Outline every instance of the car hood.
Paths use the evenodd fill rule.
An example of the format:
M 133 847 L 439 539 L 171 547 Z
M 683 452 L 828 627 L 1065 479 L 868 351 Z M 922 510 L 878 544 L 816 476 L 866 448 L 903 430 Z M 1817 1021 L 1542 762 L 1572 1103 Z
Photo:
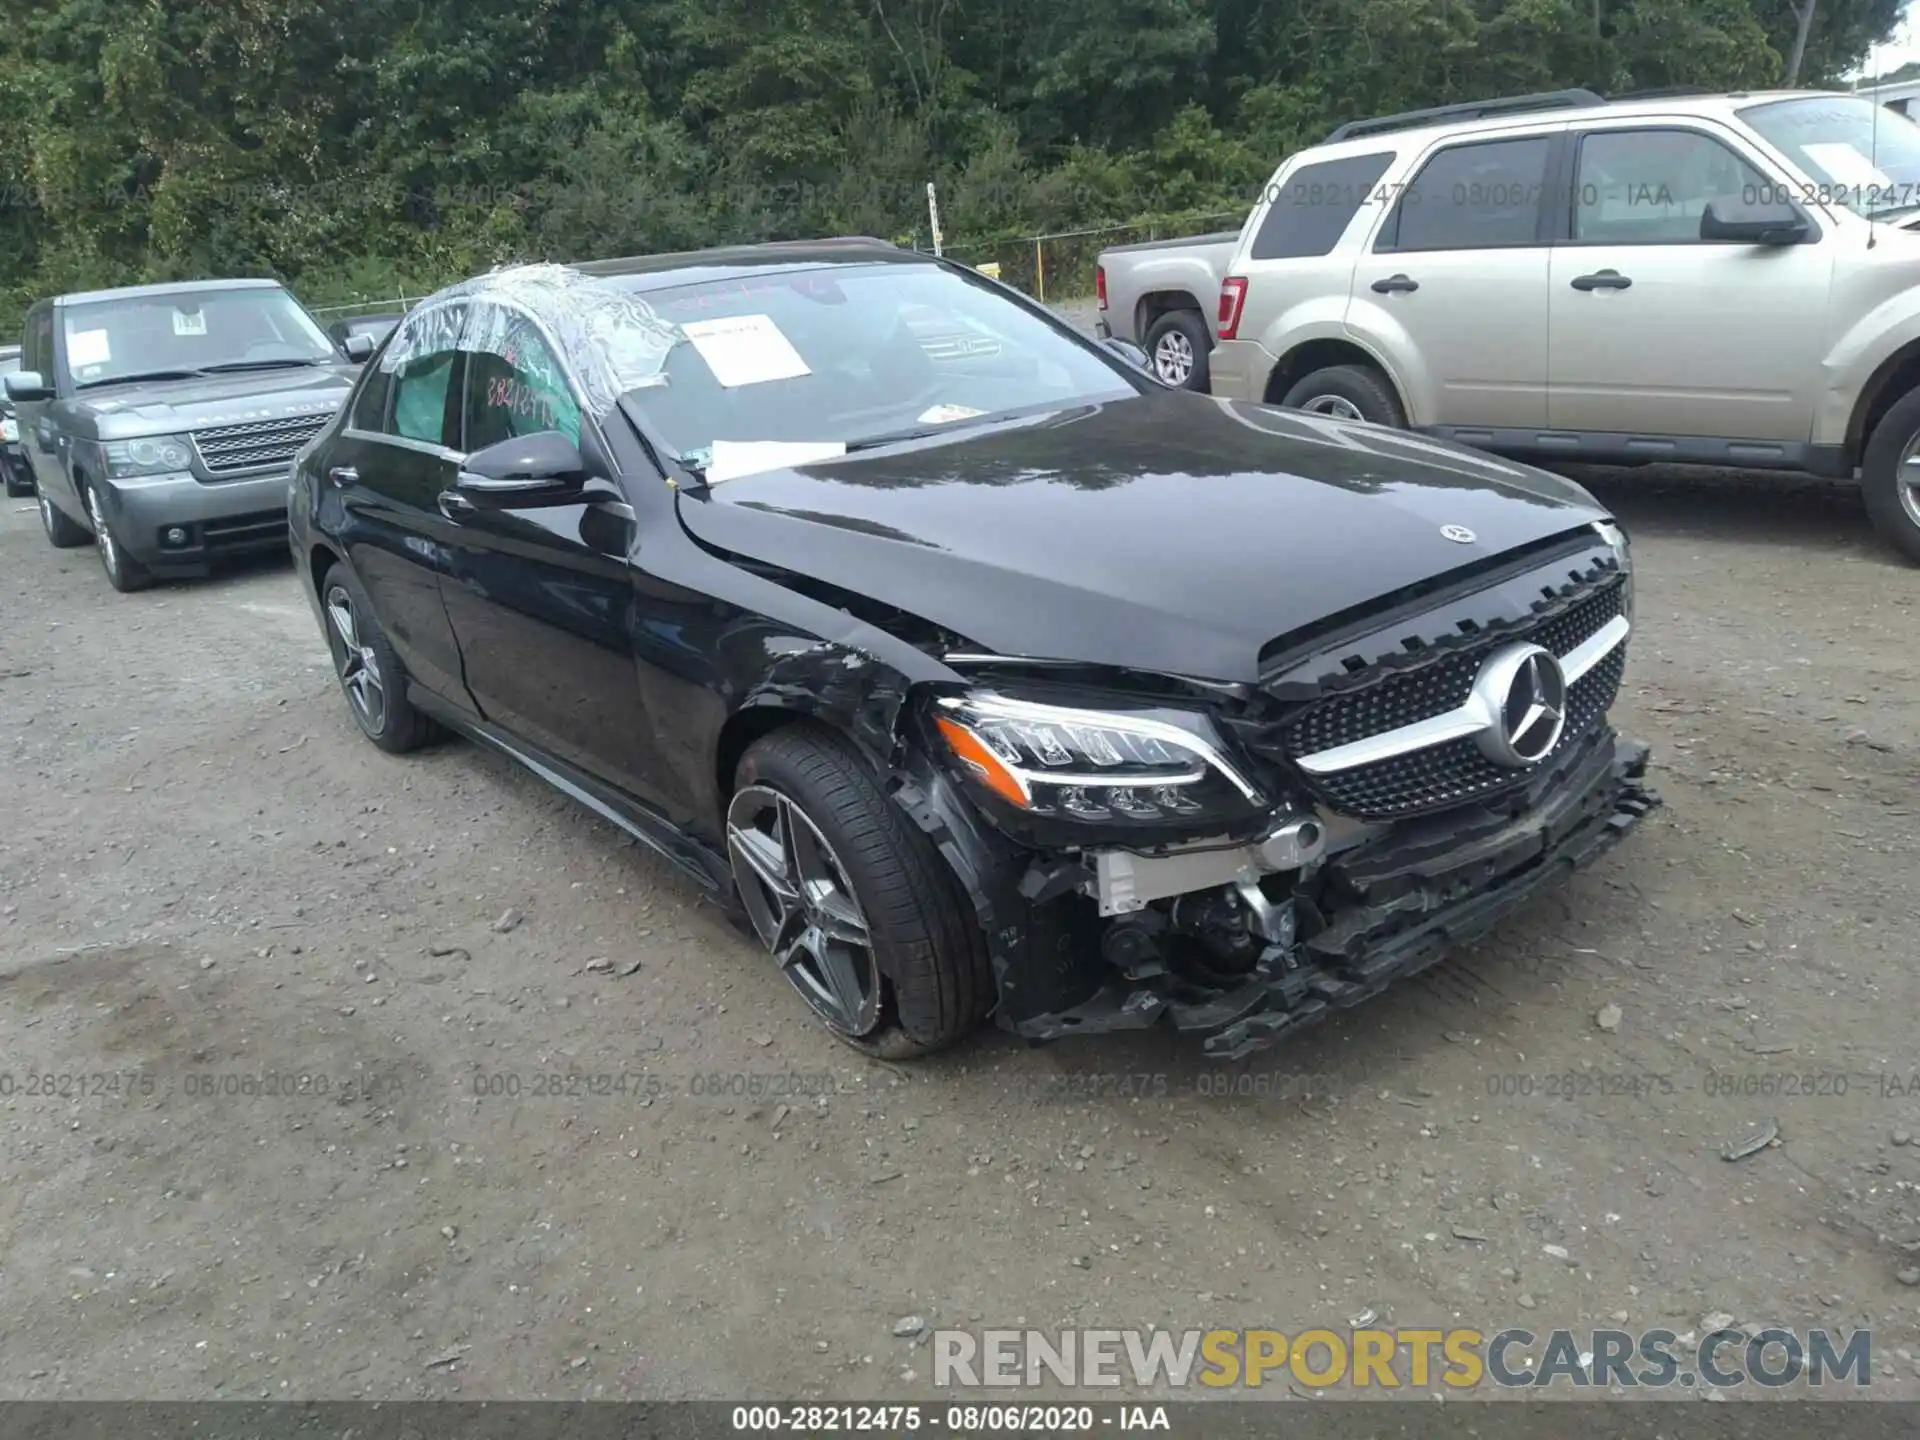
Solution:
M 354 371 L 346 365 L 250 372 L 174 381 L 140 381 L 88 389 L 60 403 L 61 412 L 79 428 L 91 430 L 98 439 L 113 439 L 191 431 L 206 427 L 309 415 L 329 415 L 338 408 L 354 382 Z
M 1258 679 L 1262 647 L 1304 625 L 1605 517 L 1607 512 L 1575 483 L 1425 436 L 1175 390 L 980 427 L 888 449 L 756 474 L 681 493 L 678 509 L 688 533 L 712 549 L 786 570 L 918 616 L 995 653 L 1142 669 L 1231 682 Z M 1465 527 L 1472 539 L 1449 539 L 1442 528 Z

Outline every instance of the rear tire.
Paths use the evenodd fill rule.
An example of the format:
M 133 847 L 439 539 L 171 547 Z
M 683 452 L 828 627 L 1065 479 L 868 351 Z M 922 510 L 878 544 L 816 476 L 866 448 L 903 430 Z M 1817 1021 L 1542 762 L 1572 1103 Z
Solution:
M 1209 354 L 1214 338 L 1200 313 L 1192 310 L 1175 310 L 1165 314 L 1147 330 L 1144 345 L 1156 374 L 1164 383 L 1177 387 L 1206 393 L 1210 384 Z
M 728 847 L 740 896 L 759 944 L 780 960 L 783 972 L 828 1031 L 862 1053 L 894 1060 L 917 1058 L 948 1047 L 968 1034 L 993 1007 L 992 969 L 976 916 L 934 845 L 885 794 L 868 762 L 843 739 L 822 727 L 803 722 L 777 731 L 752 744 L 738 766 L 728 817 Z
M 1912 561 L 1920 562 L 1920 389 L 1895 402 L 1876 427 L 1862 456 L 1861 479 L 1863 500 L 1874 528 Z
M 44 530 L 51 545 L 58 549 L 71 549 L 88 543 L 91 537 L 85 529 L 74 522 L 54 504 L 44 490 L 38 493 L 38 506 Z
M 1337 365 L 1312 372 L 1289 389 L 1281 403 L 1285 407 L 1326 415 L 1331 418 L 1361 421 L 1404 429 L 1407 418 L 1391 386 L 1379 372 L 1361 365 Z
M 355 574 L 338 561 L 324 572 L 318 587 L 329 649 L 351 714 L 367 738 L 387 753 L 402 754 L 419 748 L 440 734 L 437 724 L 414 707 L 406 695 L 406 671 L 372 615 L 372 607 Z

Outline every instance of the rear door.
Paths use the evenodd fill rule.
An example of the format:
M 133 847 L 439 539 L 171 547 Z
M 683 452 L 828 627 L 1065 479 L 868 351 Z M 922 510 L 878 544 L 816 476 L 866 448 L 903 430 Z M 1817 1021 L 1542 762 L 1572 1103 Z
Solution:
M 1544 229 L 1549 165 L 1562 124 L 1516 134 L 1440 142 L 1415 166 L 1355 267 L 1346 324 L 1354 336 L 1383 357 L 1403 387 L 1411 424 L 1536 429 L 1547 423 L 1550 246 Z
M 52 401 L 29 401 L 15 407 L 21 445 L 39 489 L 48 496 L 69 494 L 61 461 L 61 454 L 50 416 Z M 49 387 L 57 384 L 53 340 L 53 306 L 44 304 L 28 313 L 23 335 L 21 369 L 38 372 Z M 77 506 L 77 501 L 68 500 L 63 507 Z
M 339 490 L 347 519 L 341 531 L 352 567 L 369 593 L 378 622 L 412 677 L 447 700 L 471 709 L 462 681 L 459 653 L 438 585 L 451 524 L 438 510 L 438 497 L 457 473 L 459 454 L 448 438 L 458 436 L 459 309 L 440 305 L 409 317 L 410 336 L 397 337 L 388 354 L 407 357 L 391 370 L 370 372 L 322 482 Z
M 1835 242 L 1831 233 L 1783 247 L 1701 240 L 1701 213 L 1711 203 L 1725 218 L 1786 192 L 1733 137 L 1715 133 L 1700 122 L 1595 126 L 1576 134 L 1571 203 L 1551 264 L 1550 424 L 1556 429 L 1624 436 L 1650 435 L 1807 442 L 1824 383 L 1822 363 L 1830 345 L 1828 306 Z
M 647 734 L 633 643 L 632 512 L 623 504 L 603 500 L 594 504 L 475 510 L 463 514 L 450 533 L 445 598 L 463 658 L 466 682 L 484 718 L 601 781 L 653 802 L 643 743 Z M 615 478 L 595 421 L 585 413 L 556 346 L 530 315 L 489 301 L 488 347 L 466 353 L 461 446 L 468 454 L 512 437 L 557 429 L 580 446 L 591 474 Z

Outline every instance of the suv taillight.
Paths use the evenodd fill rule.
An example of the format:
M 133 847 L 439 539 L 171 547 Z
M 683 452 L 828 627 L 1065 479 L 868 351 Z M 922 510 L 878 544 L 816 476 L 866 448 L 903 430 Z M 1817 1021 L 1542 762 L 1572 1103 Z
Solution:
M 1096 265 L 1096 293 L 1098 309 L 1104 311 L 1108 308 L 1107 283 L 1103 265 Z
M 1247 277 L 1229 276 L 1222 280 L 1219 298 L 1216 330 L 1219 340 L 1232 340 L 1236 338 L 1237 328 L 1243 312 L 1248 282 Z

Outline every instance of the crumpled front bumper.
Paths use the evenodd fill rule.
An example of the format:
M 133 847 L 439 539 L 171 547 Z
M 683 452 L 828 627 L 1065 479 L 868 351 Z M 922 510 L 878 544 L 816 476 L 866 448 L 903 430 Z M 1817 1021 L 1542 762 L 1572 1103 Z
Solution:
M 1536 891 L 1607 850 L 1661 802 L 1645 784 L 1648 748 L 1604 732 L 1556 775 L 1543 779 L 1536 803 L 1515 817 L 1485 813 L 1470 823 L 1444 816 L 1410 826 L 1326 862 L 1326 891 L 1345 898 L 1325 913 L 1326 925 L 1297 944 L 1283 959 L 1262 962 L 1244 984 L 1191 999 L 1179 998 L 1160 985 L 1112 983 L 1071 1009 L 1013 1019 L 1001 1012 L 1005 1027 L 1033 1042 L 1168 1023 L 1176 1031 L 1201 1037 L 1206 1055 L 1228 1061 L 1246 1056 L 1341 1008 L 1357 1004 L 1476 940 Z

